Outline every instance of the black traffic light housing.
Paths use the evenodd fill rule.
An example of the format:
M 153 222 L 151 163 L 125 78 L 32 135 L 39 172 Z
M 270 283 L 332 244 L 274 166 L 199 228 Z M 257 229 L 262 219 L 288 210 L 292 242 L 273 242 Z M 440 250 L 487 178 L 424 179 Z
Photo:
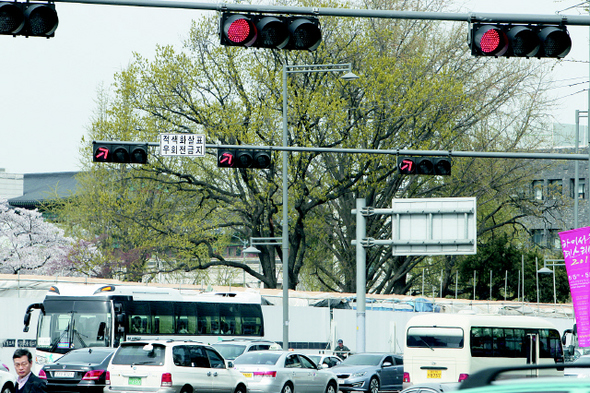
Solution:
M 419 175 L 440 175 L 445 176 L 451 174 L 451 157 L 398 157 L 398 171 L 400 174 Z
M 148 164 L 148 143 L 142 142 L 102 141 L 93 141 L 93 162 L 123 163 Z
M 305 50 L 314 51 L 320 45 L 322 38 L 319 19 L 311 16 L 284 16 L 230 13 L 223 13 L 220 20 L 219 32 L 221 45 L 234 46 L 294 50 Z
M 473 56 L 517 57 L 560 58 L 565 57 L 571 49 L 572 42 L 566 27 L 559 25 L 520 25 L 496 23 L 474 23 L 470 30 L 470 48 Z
M 34 37 L 35 36 L 48 38 L 53 37 L 58 25 L 58 19 L 54 3 L 36 3 L 28 2 L 24 3 L 16 2 L 0 2 L 0 34 L 6 35 Z
M 217 162 L 219 167 L 224 168 L 246 168 L 265 169 L 270 167 L 271 161 L 270 153 L 264 150 L 249 150 L 227 149 L 219 149 Z

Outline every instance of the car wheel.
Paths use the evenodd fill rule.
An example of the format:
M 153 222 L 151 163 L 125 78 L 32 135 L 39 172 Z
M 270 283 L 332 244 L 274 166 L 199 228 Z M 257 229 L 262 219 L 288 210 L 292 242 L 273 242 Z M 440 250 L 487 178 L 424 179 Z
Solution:
M 182 393 L 191 393 L 192 391 L 192 390 L 186 387 L 183 387 L 181 391 L 179 392 Z
M 240 385 L 235 389 L 234 393 L 247 393 L 246 387 L 242 385 Z
M 283 387 L 281 391 L 281 393 L 293 393 L 293 388 L 291 384 L 290 383 L 286 383 Z
M 331 381 L 326 388 L 326 389 L 325 393 L 337 393 L 336 388 L 336 384 Z
M 13 393 L 13 391 L 10 386 L 10 385 L 7 384 L 2 387 L 1 393 Z
M 374 377 L 370 380 L 368 393 L 378 393 L 379 391 L 379 382 L 377 378 Z

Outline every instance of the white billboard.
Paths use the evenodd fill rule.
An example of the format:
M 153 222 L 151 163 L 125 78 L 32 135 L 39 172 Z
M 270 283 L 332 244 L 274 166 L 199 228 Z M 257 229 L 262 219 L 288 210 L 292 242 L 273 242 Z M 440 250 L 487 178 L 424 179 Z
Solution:
M 476 197 L 466 198 L 420 198 L 392 199 L 392 249 L 393 255 L 463 255 L 476 253 Z

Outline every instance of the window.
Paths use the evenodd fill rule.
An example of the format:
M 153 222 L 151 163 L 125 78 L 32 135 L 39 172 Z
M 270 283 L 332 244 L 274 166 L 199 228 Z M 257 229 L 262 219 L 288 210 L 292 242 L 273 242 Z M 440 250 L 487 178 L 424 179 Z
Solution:
M 543 180 L 536 180 L 532 182 L 533 194 L 534 199 L 539 200 L 543 200 Z
M 545 239 L 544 230 L 542 229 L 536 229 L 532 230 L 532 239 L 534 244 L 541 245 L 541 246 L 545 244 Z
M 552 229 L 548 230 L 548 247 L 550 248 L 557 249 L 561 249 L 561 243 L 559 235 L 559 230 L 555 229 Z
M 577 194 L 579 199 L 586 199 L 585 194 L 585 179 L 579 179 L 578 182 L 578 189 Z M 576 193 L 575 190 L 575 179 L 570 179 L 570 198 L 574 198 Z
M 463 348 L 463 330 L 460 328 L 451 328 L 419 327 L 409 327 L 407 334 L 407 343 L 408 347 L 427 348 Z
M 561 197 L 562 195 L 563 185 L 563 181 L 560 179 L 553 179 L 548 181 L 548 188 L 547 192 L 549 199 L 556 199 Z

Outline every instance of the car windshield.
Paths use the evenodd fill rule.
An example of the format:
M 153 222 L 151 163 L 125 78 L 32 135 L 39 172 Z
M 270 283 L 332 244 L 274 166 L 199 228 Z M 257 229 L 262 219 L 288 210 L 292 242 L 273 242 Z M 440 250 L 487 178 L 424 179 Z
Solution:
M 104 351 L 96 351 L 85 349 L 86 350 L 75 351 L 71 351 L 62 357 L 56 362 L 59 364 L 69 363 L 86 364 L 99 364 L 103 362 L 112 352 Z
M 341 366 L 365 365 L 370 366 L 375 366 L 379 365 L 383 356 L 378 354 L 357 354 L 353 355 L 342 361 Z
M 282 354 L 275 353 L 271 353 L 264 351 L 260 351 L 258 352 L 249 352 L 242 355 L 236 358 L 234 362 L 235 365 L 245 364 L 264 365 L 275 365 Z
M 161 345 L 153 345 L 151 348 L 144 343 L 135 343 L 132 345 L 123 345 L 119 347 L 112 360 L 112 364 L 125 365 L 163 365 L 164 363 L 165 346 Z
M 311 355 L 309 356 L 308 356 L 314 363 L 318 364 L 320 362 L 321 358 L 321 356 L 317 355 Z
M 232 344 L 213 344 L 212 346 L 226 359 L 230 360 L 234 360 L 244 352 L 246 348 L 246 345 Z

